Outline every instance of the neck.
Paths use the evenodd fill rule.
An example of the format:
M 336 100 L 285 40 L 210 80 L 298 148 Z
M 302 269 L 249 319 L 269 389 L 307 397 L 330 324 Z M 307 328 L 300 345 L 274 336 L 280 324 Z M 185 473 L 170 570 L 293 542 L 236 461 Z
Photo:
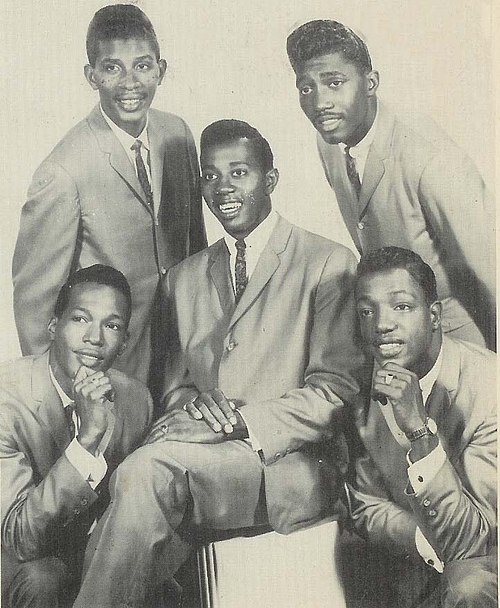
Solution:
M 72 379 L 68 378 L 59 365 L 56 359 L 54 352 L 51 350 L 49 354 L 49 364 L 53 374 L 57 382 L 62 389 L 68 397 L 72 397 L 73 391 L 73 383 Z
M 432 368 L 435 364 L 439 355 L 442 343 L 442 334 L 440 330 L 434 332 L 430 346 L 428 350 L 422 358 L 415 365 L 412 371 L 417 374 L 419 379 L 423 378 Z
M 377 111 L 377 107 L 376 98 L 370 98 L 366 115 L 364 121 L 359 126 L 357 130 L 344 142 L 347 146 L 351 147 L 356 145 L 360 143 L 364 138 L 374 123 Z

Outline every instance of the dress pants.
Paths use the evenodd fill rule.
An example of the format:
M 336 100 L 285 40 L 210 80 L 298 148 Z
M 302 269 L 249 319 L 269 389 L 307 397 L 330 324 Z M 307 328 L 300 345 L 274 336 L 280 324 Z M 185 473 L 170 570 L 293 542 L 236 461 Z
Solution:
M 159 587 L 174 576 L 193 548 L 196 528 L 223 529 L 247 527 L 265 523 L 265 506 L 263 499 L 263 466 L 259 457 L 246 442 L 237 440 L 213 445 L 169 441 L 143 446 L 130 455 L 115 471 L 110 481 L 111 503 L 96 527 L 89 541 L 85 558 L 83 582 L 74 608 L 142 608 L 154 606 Z

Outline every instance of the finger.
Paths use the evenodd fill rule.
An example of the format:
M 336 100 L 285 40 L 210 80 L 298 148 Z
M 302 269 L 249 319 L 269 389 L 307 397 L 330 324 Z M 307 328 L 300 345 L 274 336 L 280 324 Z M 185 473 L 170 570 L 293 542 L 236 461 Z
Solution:
M 228 421 L 232 425 L 237 425 L 237 419 L 234 413 L 234 411 L 236 408 L 226 397 L 220 389 L 213 390 L 213 398 L 216 403 L 218 407 L 222 412 L 226 421 Z M 211 412 L 216 415 L 215 411 Z M 218 421 L 222 424 L 221 420 Z
M 219 432 L 222 430 L 223 426 L 216 418 L 212 413 L 205 403 L 199 403 L 197 407 L 202 415 L 205 422 L 211 427 L 214 432 Z
M 416 375 L 409 370 L 391 361 L 385 363 L 379 371 L 383 371 L 385 373 L 392 373 L 396 376 L 401 378 L 406 377 L 412 377 Z
M 233 433 L 233 427 L 229 418 L 232 418 L 236 425 L 236 420 L 227 400 L 220 390 L 216 390 L 210 393 L 200 395 L 204 403 L 198 406 L 203 415 L 206 407 L 210 412 L 211 416 L 217 420 L 217 424 L 215 426 L 211 425 L 214 430 L 218 429 L 220 424 L 221 429 L 223 429 L 225 433 Z M 228 415 L 221 409 L 219 402 L 225 404 L 226 411 Z
M 91 369 L 83 365 L 81 365 L 78 369 L 73 379 L 73 386 L 75 386 L 80 382 L 81 382 L 91 374 L 93 373 Z
M 107 396 L 113 389 L 109 381 L 99 386 L 93 387 L 89 395 L 90 399 L 93 401 L 99 401 L 102 403 L 108 401 Z
M 183 407 L 184 410 L 193 418 L 197 420 L 202 420 L 203 416 L 196 406 L 195 406 L 193 401 L 191 401 L 186 403 Z
M 107 381 L 108 379 L 101 370 L 97 372 L 92 372 L 86 375 L 77 382 L 74 383 L 74 391 L 79 392 L 83 391 L 87 387 L 99 386 L 103 381 Z

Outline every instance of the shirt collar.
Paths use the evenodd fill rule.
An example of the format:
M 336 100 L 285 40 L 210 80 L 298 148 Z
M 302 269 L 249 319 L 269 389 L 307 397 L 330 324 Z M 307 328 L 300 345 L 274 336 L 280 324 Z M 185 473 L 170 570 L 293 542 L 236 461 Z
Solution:
M 441 369 L 442 363 L 442 344 L 437 358 L 433 366 L 426 375 L 419 380 L 420 387 L 422 391 L 423 400 L 424 404 L 425 404 L 439 375 Z
M 75 402 L 69 397 L 64 391 L 56 379 L 53 373 L 51 366 L 49 364 L 49 375 L 52 383 L 61 400 L 63 407 L 65 408 L 69 405 Z
M 246 249 L 252 249 L 252 254 L 254 253 L 260 255 L 260 254 L 266 245 L 273 231 L 278 218 L 277 214 L 273 209 L 267 216 L 245 239 Z M 231 253 L 236 251 L 236 239 L 226 233 L 224 237 L 227 247 Z
M 373 142 L 375 135 L 377 123 L 378 115 L 378 104 L 377 106 L 375 117 L 373 122 L 370 128 L 363 139 L 354 146 L 349 148 L 349 153 L 352 158 L 357 158 L 360 156 L 367 156 L 370 147 Z M 347 147 L 345 143 L 339 143 L 339 146 L 344 153 L 346 147 Z
M 148 151 L 150 150 L 148 133 L 147 132 L 149 120 L 149 115 L 148 113 L 144 128 L 138 137 L 134 137 L 116 125 L 106 114 L 101 105 L 100 106 L 101 112 L 105 120 L 111 129 L 127 152 L 129 152 L 136 140 L 140 140 L 144 148 Z

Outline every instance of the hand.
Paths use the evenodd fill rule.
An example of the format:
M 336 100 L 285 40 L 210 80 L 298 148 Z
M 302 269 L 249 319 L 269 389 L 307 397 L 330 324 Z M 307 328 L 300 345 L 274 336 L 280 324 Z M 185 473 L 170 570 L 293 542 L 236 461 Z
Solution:
M 389 398 L 393 411 L 395 420 L 398 426 L 405 434 L 410 433 L 423 426 L 426 420 L 426 414 L 418 378 L 414 373 L 392 362 L 388 362 L 375 373 L 372 387 L 373 397 L 385 406 Z
M 95 454 L 98 446 L 107 429 L 109 421 L 109 414 L 112 410 L 114 397 L 114 389 L 108 377 L 101 371 L 95 371 L 82 365 L 78 370 L 73 381 L 73 395 L 75 403 L 75 407 L 80 423 L 78 438 L 80 444 L 91 453 Z
M 215 432 L 202 420 L 194 420 L 185 410 L 179 409 L 168 413 L 159 418 L 153 425 L 147 437 L 143 443 L 144 445 L 169 441 L 180 441 L 188 443 L 207 443 L 212 444 L 225 442 L 229 438 L 225 433 Z
M 193 400 L 186 403 L 183 408 L 194 420 L 203 420 L 214 432 L 218 433 L 222 431 L 227 434 L 231 434 L 238 422 L 235 412 L 236 408 L 235 404 L 227 399 L 221 390 L 215 389 L 212 391 L 201 393 Z

